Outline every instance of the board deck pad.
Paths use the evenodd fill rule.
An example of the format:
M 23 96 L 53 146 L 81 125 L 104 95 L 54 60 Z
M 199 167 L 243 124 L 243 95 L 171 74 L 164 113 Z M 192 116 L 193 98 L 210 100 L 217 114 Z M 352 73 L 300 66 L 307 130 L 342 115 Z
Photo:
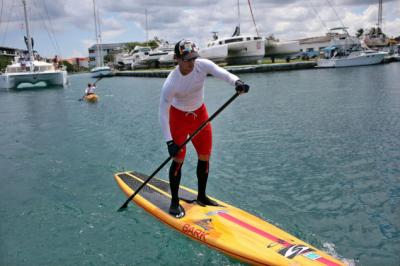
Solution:
M 183 218 L 178 219 L 168 214 L 171 197 L 169 183 L 170 182 L 154 177 L 139 192 L 133 200 L 137 205 L 141 207 L 164 223 L 193 239 L 209 246 L 241 261 L 255 265 L 288 265 L 292 266 L 307 265 L 321 265 L 331 266 L 346 265 L 339 260 L 298 239 L 279 228 L 257 217 L 235 207 L 215 199 L 222 206 L 200 206 L 193 200 L 197 198 L 197 192 L 188 188 L 180 186 L 179 197 L 194 201 L 181 201 L 180 204 L 185 208 L 186 214 Z M 128 197 L 147 180 L 148 176 L 135 171 L 117 173 L 114 178 Z

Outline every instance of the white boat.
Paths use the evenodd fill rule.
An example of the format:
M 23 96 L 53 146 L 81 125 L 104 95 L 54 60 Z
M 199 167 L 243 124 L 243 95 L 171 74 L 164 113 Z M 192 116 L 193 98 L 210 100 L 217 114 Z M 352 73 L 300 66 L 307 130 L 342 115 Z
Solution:
M 18 89 L 20 84 L 28 83 L 34 85 L 38 83 L 45 83 L 46 86 L 65 86 L 67 83 L 67 71 L 56 69 L 54 65 L 45 61 L 35 60 L 33 53 L 32 40 L 30 33 L 28 16 L 27 14 L 26 1 L 22 0 L 24 11 L 26 30 L 27 37 L 26 41 L 28 48 L 28 54 L 26 59 L 16 57 L 11 65 L 7 65 L 5 72 L 0 75 L 0 89 Z
M 146 66 L 150 68 L 156 68 L 160 67 L 160 57 L 168 55 L 168 53 L 174 52 L 174 45 L 168 44 L 170 43 L 162 43 L 155 49 L 148 51 L 148 52 L 147 56 L 143 56 L 142 59 L 135 60 L 136 65 L 145 66 Z
M 265 38 L 265 57 L 271 57 L 272 59 L 277 58 L 287 58 L 300 52 L 300 46 L 299 41 L 280 41 L 271 36 Z
M 135 46 L 131 54 L 131 60 L 132 58 L 131 65 L 131 69 L 136 69 L 147 68 L 147 65 L 145 61 L 142 60 L 146 58 L 147 58 L 151 50 L 151 48 L 146 46 Z
M 219 39 L 216 33 L 214 33 L 213 40 L 207 43 L 206 47 L 199 49 L 199 54 L 201 57 L 209 59 L 216 62 L 225 62 L 229 65 L 245 64 L 249 64 L 256 63 L 263 59 L 265 54 L 264 41 L 262 37 L 245 35 L 240 35 L 239 27 L 237 27 L 235 33 L 232 37 L 224 38 Z
M 90 72 L 91 72 L 91 76 L 94 78 L 104 77 L 113 75 L 113 73 L 110 67 L 104 65 L 104 59 L 102 54 L 102 50 L 101 43 L 102 43 L 101 34 L 100 23 L 98 19 L 98 12 L 96 8 L 95 0 L 93 0 L 94 22 L 95 27 L 96 47 L 96 67 L 92 68 Z
M 95 78 L 104 77 L 106 77 L 113 76 L 113 72 L 110 67 L 106 66 L 98 66 L 100 67 L 95 67 L 91 69 L 91 76 Z
M 205 48 L 199 49 L 199 55 L 202 57 L 207 58 L 218 63 L 225 62 L 229 65 L 250 64 L 259 63 L 263 58 L 265 54 L 264 39 L 258 36 L 245 35 L 241 35 L 240 30 L 240 11 L 239 0 L 237 1 L 238 21 L 238 26 L 236 27 L 232 37 L 222 38 L 218 38 L 217 32 L 213 32 L 213 39 L 209 42 L 207 44 Z
M 332 34 L 333 37 L 330 43 L 330 46 L 321 50 L 324 52 L 324 58 L 317 59 L 317 67 L 323 68 L 330 67 L 344 67 L 355 66 L 370 65 L 382 63 L 384 58 L 387 53 L 385 52 L 381 52 L 363 48 L 361 42 L 355 37 L 350 36 L 347 31 L 347 28 L 343 27 L 330 29 L 331 31 L 336 30 L 342 30 L 347 34 Z
M 27 61 L 15 62 L 12 64 L 7 66 L 5 73 L 0 75 L 0 89 L 18 89 L 20 84 L 30 84 L 35 85 L 39 83 L 45 83 L 46 86 L 65 86 L 67 83 L 67 72 L 63 70 L 56 70 L 53 64 L 42 61 L 32 60 Z
M 130 69 L 133 61 L 133 52 L 134 52 L 133 50 L 127 53 L 120 53 L 116 55 L 116 61 L 118 65 L 119 69 Z
M 368 50 L 361 50 L 352 52 L 345 56 L 337 56 L 339 57 L 334 56 L 330 58 L 326 59 L 318 59 L 317 63 L 317 67 L 323 68 L 330 67 L 348 67 L 353 66 L 372 65 L 382 63 L 384 58 L 387 53 L 378 51 Z
M 162 55 L 159 59 L 160 66 L 174 66 L 176 62 L 175 63 L 174 56 L 174 51 L 170 51 L 172 52 L 168 52 L 166 55 Z

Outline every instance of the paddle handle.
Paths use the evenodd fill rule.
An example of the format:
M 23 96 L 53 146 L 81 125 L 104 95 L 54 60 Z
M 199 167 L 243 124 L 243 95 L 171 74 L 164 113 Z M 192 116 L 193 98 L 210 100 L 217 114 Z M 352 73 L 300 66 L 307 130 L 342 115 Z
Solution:
M 223 110 L 234 100 L 240 95 L 237 91 L 230 99 L 226 102 L 215 112 L 208 119 L 202 123 L 198 129 L 191 135 L 187 138 L 185 142 L 179 146 L 179 150 L 181 149 L 195 136 L 210 122 Z M 147 179 L 125 202 L 118 210 L 119 211 L 126 209 L 129 203 L 139 192 L 163 167 L 173 158 L 170 156 L 147 178 Z

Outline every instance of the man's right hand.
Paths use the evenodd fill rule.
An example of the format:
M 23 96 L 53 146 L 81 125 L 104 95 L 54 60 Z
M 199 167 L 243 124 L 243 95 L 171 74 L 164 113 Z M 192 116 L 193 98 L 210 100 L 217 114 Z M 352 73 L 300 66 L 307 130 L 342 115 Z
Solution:
M 168 141 L 167 142 L 168 151 L 171 157 L 174 157 L 178 154 L 179 150 L 179 146 L 172 140 Z

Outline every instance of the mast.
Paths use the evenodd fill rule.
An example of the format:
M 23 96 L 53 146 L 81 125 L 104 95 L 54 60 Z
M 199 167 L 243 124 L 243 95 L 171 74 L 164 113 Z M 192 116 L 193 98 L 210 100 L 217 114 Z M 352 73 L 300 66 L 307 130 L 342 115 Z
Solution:
M 97 18 L 96 7 L 95 0 L 93 0 L 93 5 L 94 19 L 95 29 L 96 47 L 96 65 L 98 68 L 100 61 L 100 49 L 99 45 L 98 30 L 98 23 Z
M 383 0 L 379 0 L 378 16 L 378 20 L 377 27 L 382 30 L 382 4 Z
M 146 46 L 148 46 L 148 19 L 147 14 L 147 10 L 145 7 L 145 14 L 146 22 L 145 20 L 146 32 Z
M 240 11 L 239 0 L 237 0 L 237 4 L 238 14 L 238 26 L 239 30 L 238 35 L 240 35 Z
M 104 61 L 102 45 L 102 44 L 101 27 L 99 11 L 99 9 L 97 9 L 97 19 L 98 31 L 99 47 L 99 59 L 100 57 L 99 64 L 100 66 L 104 66 Z
M 24 9 L 25 24 L 26 26 L 27 42 L 28 46 L 29 58 L 31 62 L 30 67 L 32 72 L 34 58 L 33 57 L 32 40 L 30 34 L 29 24 L 26 5 L 26 0 L 22 0 L 23 5 Z
M 258 38 L 259 36 L 258 30 L 257 28 L 253 13 L 251 5 L 250 0 L 248 0 L 248 3 L 250 11 L 252 17 L 253 23 L 254 24 L 257 35 Z

